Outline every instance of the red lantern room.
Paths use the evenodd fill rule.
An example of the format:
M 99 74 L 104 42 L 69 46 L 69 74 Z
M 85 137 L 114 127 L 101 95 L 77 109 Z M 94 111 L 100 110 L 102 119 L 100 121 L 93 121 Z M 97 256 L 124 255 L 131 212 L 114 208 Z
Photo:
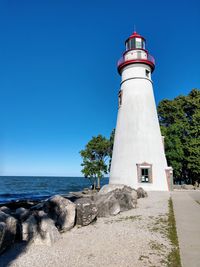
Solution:
M 140 63 L 146 64 L 150 66 L 153 73 L 153 71 L 155 67 L 155 61 L 154 59 L 148 52 L 145 48 L 145 38 L 144 38 L 140 35 L 138 33 L 134 32 L 126 41 L 125 44 L 126 50 L 123 55 L 121 59 L 118 62 L 118 72 L 121 74 L 122 69 L 126 66 L 131 64 Z

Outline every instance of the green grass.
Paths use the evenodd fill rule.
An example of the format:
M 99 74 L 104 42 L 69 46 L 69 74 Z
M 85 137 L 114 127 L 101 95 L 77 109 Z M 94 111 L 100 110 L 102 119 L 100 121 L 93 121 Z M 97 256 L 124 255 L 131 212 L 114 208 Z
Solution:
M 134 216 L 130 216 L 115 218 L 115 219 L 104 222 L 106 224 L 113 224 L 111 223 L 115 222 L 130 221 L 128 220 L 132 221 L 141 220 L 141 215 L 136 215 Z
M 136 216 L 131 216 L 121 217 L 114 220 L 116 222 L 126 221 L 131 220 L 132 221 L 141 220 L 141 215 L 134 215 Z
M 154 224 L 148 229 L 153 232 L 157 232 L 163 234 L 163 236 L 168 238 L 172 246 L 170 253 L 168 254 L 166 258 L 162 258 L 164 259 L 159 263 L 167 265 L 166 266 L 170 267 L 181 267 L 181 262 L 180 257 L 178 240 L 176 228 L 176 223 L 174 215 L 172 198 L 170 198 L 168 203 L 169 211 L 167 215 L 166 213 L 167 216 L 160 215 L 156 217 L 154 217 Z M 164 253 L 165 248 L 164 246 L 158 243 L 150 241 L 149 245 L 153 252 L 156 253 L 162 254 L 163 251 Z
M 158 232 L 164 235 L 165 237 L 166 235 L 166 233 L 168 229 L 167 226 L 168 228 L 168 216 L 165 216 L 169 214 L 167 214 L 165 215 L 160 215 L 156 217 L 150 216 L 148 217 L 155 220 L 154 221 L 153 225 L 149 227 L 149 230 L 153 232 Z
M 167 266 L 170 267 L 181 267 L 181 262 L 179 250 L 178 238 L 176 228 L 176 223 L 174 215 L 173 204 L 171 197 L 169 200 L 168 207 L 169 205 L 168 223 L 168 237 L 171 242 L 173 248 L 172 249 L 168 256 L 168 262 Z
M 148 243 L 150 244 L 149 245 L 151 249 L 160 253 L 164 248 L 163 244 L 157 243 L 159 242 L 152 241 Z
M 137 220 L 141 220 L 141 215 L 137 215 L 133 216 L 128 216 L 119 218 L 119 220 L 124 221 L 129 220 L 133 221 Z

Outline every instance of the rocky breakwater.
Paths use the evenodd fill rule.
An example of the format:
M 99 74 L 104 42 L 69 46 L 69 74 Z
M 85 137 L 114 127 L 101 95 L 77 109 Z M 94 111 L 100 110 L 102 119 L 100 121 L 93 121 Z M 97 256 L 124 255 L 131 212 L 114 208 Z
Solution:
M 42 202 L 29 208 L 20 207 L 14 210 L 5 206 L 0 208 L 0 254 L 13 244 L 15 242 L 20 242 L 33 243 L 37 245 L 45 245 L 50 246 L 63 236 L 60 233 L 68 231 L 75 226 L 86 226 L 95 221 L 99 217 L 113 216 L 121 212 L 135 208 L 137 204 L 137 199 L 141 197 L 145 197 L 148 195 L 141 187 L 136 190 L 124 185 L 106 185 L 97 193 L 92 193 L 88 190 L 88 194 L 79 194 L 79 198 L 74 203 L 68 199 L 58 195 L 53 196 Z

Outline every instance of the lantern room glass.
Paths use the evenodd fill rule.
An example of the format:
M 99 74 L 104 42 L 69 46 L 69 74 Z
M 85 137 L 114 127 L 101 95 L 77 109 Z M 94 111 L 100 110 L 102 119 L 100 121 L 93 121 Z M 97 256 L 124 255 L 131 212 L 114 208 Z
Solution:
M 131 38 L 126 41 L 126 52 L 127 50 L 138 49 L 145 49 L 145 42 L 142 38 L 138 37 L 134 37 L 136 38 Z

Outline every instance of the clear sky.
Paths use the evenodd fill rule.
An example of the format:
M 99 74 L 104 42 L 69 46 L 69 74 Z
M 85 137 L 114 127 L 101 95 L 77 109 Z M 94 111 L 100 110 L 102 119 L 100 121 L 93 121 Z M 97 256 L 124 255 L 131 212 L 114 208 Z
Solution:
M 71 1 L 17 0 L 0 0 L 0 7 L 0 175 L 58 175 L 75 176 L 80 175 L 80 166 L 81 160 L 79 152 L 92 137 L 100 133 L 108 137 L 115 126 L 117 114 L 117 95 L 119 88 L 120 78 L 116 69 L 116 63 L 124 50 L 124 41 L 132 33 L 135 23 L 137 31 L 147 39 L 147 47 L 149 51 L 156 59 L 156 68 L 153 76 L 155 97 L 157 103 L 164 98 L 171 99 L 180 94 L 186 94 L 193 88 L 200 88 L 200 0 L 167 0 L 145 0 L 141 1 L 131 0 L 122 1 L 114 0 L 77 0 Z

